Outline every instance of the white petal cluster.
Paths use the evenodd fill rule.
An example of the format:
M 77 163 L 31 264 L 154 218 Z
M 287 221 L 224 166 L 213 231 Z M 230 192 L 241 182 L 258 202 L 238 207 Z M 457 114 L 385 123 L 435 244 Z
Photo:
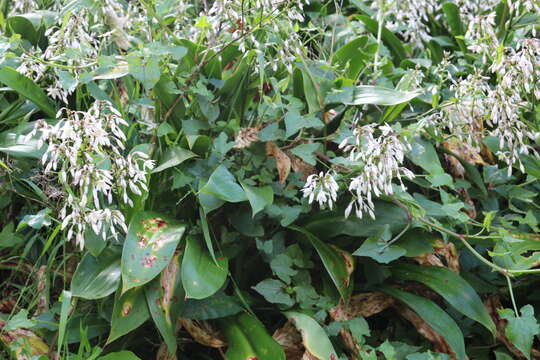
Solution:
M 362 218 L 365 212 L 375 219 L 373 197 L 393 194 L 392 180 L 398 178 L 401 187 L 405 189 L 402 178 L 414 179 L 414 174 L 402 165 L 404 158 L 405 152 L 412 150 L 411 146 L 406 140 L 401 138 L 399 133 L 387 124 L 379 126 L 374 123 L 354 128 L 354 144 L 349 144 L 349 139 L 345 139 L 339 146 L 348 153 L 351 161 L 359 163 L 362 167 L 361 173 L 350 180 L 349 189 L 353 194 L 353 199 L 346 209 L 345 214 L 348 217 L 354 208 L 357 217 Z
M 337 192 L 339 187 L 334 177 L 333 173 L 330 171 L 325 173 L 321 172 L 318 174 L 312 174 L 307 178 L 306 183 L 301 191 L 303 192 L 303 197 L 308 197 L 310 205 L 315 199 L 322 208 L 326 203 L 331 210 L 337 198 Z
M 383 12 L 384 21 L 384 25 L 393 31 L 400 31 L 404 38 L 422 48 L 422 41 L 428 41 L 432 38 L 429 32 L 429 24 L 443 19 L 442 12 L 442 5 L 445 1 L 435 0 L 374 0 L 371 4 L 371 8 Z M 491 11 L 499 2 L 499 0 L 455 0 L 454 2 L 459 7 L 461 16 L 468 20 L 487 11 Z
M 520 159 L 521 154 L 537 153 L 529 143 L 535 136 L 523 119 L 523 112 L 529 108 L 531 101 L 540 101 L 540 39 L 525 39 L 515 49 L 508 47 L 502 55 L 499 61 L 494 63 L 490 68 L 497 78 L 496 86 L 490 86 L 488 82 L 489 78 L 478 74 L 471 74 L 467 78 L 454 80 L 451 88 L 455 93 L 455 100 L 439 112 L 431 115 L 427 120 L 438 131 L 456 136 L 472 147 L 478 147 L 481 139 L 486 136 L 494 136 L 499 138 L 499 146 L 501 150 L 497 153 L 498 157 L 509 165 L 508 170 L 510 174 L 514 164 L 518 164 L 522 172 L 523 168 Z M 493 51 L 498 45 L 484 43 L 485 47 L 481 47 L 477 50 L 485 55 L 493 55 Z M 484 26 L 482 31 L 488 31 L 489 26 Z
M 75 235 L 76 243 L 82 248 L 84 244 L 84 234 L 88 226 L 105 239 L 108 233 L 117 236 L 117 228 L 125 231 L 125 220 L 120 210 L 112 210 L 108 208 L 116 198 L 128 205 L 133 206 L 129 193 L 141 195 L 143 191 L 147 191 L 146 178 L 147 171 L 153 167 L 153 163 L 143 152 L 133 152 L 126 156 L 123 155 L 126 137 L 120 125 L 128 125 L 111 103 L 103 101 L 96 101 L 87 112 L 62 109 L 56 117 L 62 118 L 54 126 L 40 121 L 31 136 L 40 131 L 40 146 L 46 144 L 47 148 L 42 158 L 46 173 L 52 172 L 57 174 L 68 194 L 60 214 L 63 229 L 68 227 L 68 240 Z

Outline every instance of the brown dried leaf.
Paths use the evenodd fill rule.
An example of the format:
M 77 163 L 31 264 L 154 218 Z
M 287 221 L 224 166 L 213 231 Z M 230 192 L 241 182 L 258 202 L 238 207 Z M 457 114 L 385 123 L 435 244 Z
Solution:
M 348 252 L 341 249 L 333 245 L 331 245 L 341 256 L 343 258 L 348 275 L 346 279 L 344 279 L 343 284 L 346 288 L 347 287 L 349 286 L 350 278 L 354 270 L 355 265 L 353 256 Z
M 453 243 L 445 243 L 439 239 L 433 244 L 434 253 L 428 253 L 420 255 L 413 259 L 422 265 L 434 266 L 443 267 L 447 267 L 454 272 L 459 273 L 460 271 L 460 267 L 458 254 Z
M 13 352 L 17 360 L 29 360 L 36 355 L 47 355 L 49 352 L 49 347 L 43 340 L 31 331 L 25 329 L 3 330 L 6 321 L 0 320 L 0 342 L 7 348 Z M 12 347 L 11 344 L 15 341 L 17 341 L 17 347 Z M 22 347 L 19 347 L 22 342 Z
M 193 338 L 197 342 L 203 345 L 215 348 L 219 348 L 224 347 L 227 345 L 226 341 L 223 335 L 218 331 L 212 328 L 208 322 L 204 321 L 198 321 L 181 318 L 178 321 Z
M 323 117 L 323 121 L 327 124 L 329 123 L 336 117 L 337 113 L 335 110 L 332 109 L 328 110 L 330 111 L 324 112 Z
M 438 333 L 429 325 L 415 312 L 406 306 L 404 305 L 395 305 L 394 307 L 400 316 L 412 323 L 419 333 L 423 336 L 433 344 L 433 350 L 437 352 L 445 353 L 450 355 L 452 359 L 456 359 L 455 355 L 450 346 L 442 336 Z
M 303 160 L 296 156 L 290 153 L 287 153 L 287 154 L 291 160 L 291 165 L 294 172 L 297 172 L 302 173 L 302 180 L 305 181 L 309 175 L 314 174 L 316 171 L 315 167 L 303 161 Z
M 305 349 L 302 342 L 302 337 L 300 333 L 291 321 L 287 321 L 284 326 L 276 330 L 272 336 L 276 342 L 277 342 L 283 347 L 287 360 L 298 360 L 302 359 Z
M 37 293 L 39 294 L 37 307 L 36 314 L 37 315 L 44 313 L 48 311 L 48 295 L 46 291 L 47 287 L 47 279 L 46 274 L 47 266 L 43 264 L 36 273 L 37 285 Z
M 457 138 L 451 138 L 448 140 L 443 142 L 442 146 L 447 149 L 454 153 L 460 157 L 464 160 L 470 163 L 475 164 L 485 165 L 486 164 L 480 154 L 480 147 L 474 147 L 468 144 L 463 142 Z M 461 164 L 458 159 L 451 155 L 446 154 L 445 158 L 448 164 L 450 171 L 454 177 L 463 178 L 465 173 L 465 170 Z
M 241 128 L 235 138 L 236 145 L 232 148 L 241 149 L 249 147 L 253 143 L 259 141 L 258 133 L 261 127 L 252 127 L 250 128 Z
M 342 303 L 328 311 L 334 321 L 347 321 L 360 316 L 367 317 L 374 315 L 383 311 L 394 304 L 395 300 L 391 296 L 378 292 L 373 292 L 369 293 L 363 293 L 352 296 L 347 303 Z
M 286 153 L 282 151 L 279 147 L 269 140 L 266 144 L 266 152 L 268 157 L 275 157 L 279 176 L 279 182 L 284 183 L 289 175 L 291 168 L 291 160 Z
M 157 353 L 156 354 L 156 360 L 177 360 L 177 358 L 176 354 L 169 354 L 168 348 L 166 344 L 163 341 L 160 346 Z

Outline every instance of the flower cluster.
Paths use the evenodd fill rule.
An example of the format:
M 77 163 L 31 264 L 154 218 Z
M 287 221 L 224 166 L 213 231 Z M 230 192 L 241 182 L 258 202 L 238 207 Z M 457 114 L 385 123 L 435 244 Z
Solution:
M 303 197 L 307 197 L 310 204 L 316 199 L 321 207 L 327 204 L 330 209 L 332 209 L 334 204 L 337 199 L 337 193 L 339 186 L 335 180 L 334 175 L 330 170 L 329 172 L 309 175 L 303 188 L 301 191 L 303 192 Z
M 134 152 L 126 156 L 122 155 L 126 138 L 120 126 L 127 124 L 120 114 L 110 103 L 103 101 L 96 101 L 87 112 L 62 109 L 56 117 L 62 117 L 55 126 L 40 121 L 30 136 L 40 131 L 40 145 L 45 144 L 47 148 L 42 158 L 46 173 L 55 172 L 68 194 L 59 215 L 63 219 L 62 228 L 68 228 L 68 240 L 75 234 L 76 243 L 83 248 L 85 232 L 88 226 L 105 240 L 109 231 L 116 239 L 118 228 L 125 231 L 126 227 L 124 217 L 120 211 L 108 208 L 116 197 L 129 206 L 134 206 L 128 192 L 140 195 L 144 191 L 148 191 L 146 183 L 146 171 L 153 167 L 153 163 L 143 152 Z
M 340 148 L 349 153 L 349 159 L 354 162 L 359 163 L 362 167 L 361 173 L 350 180 L 349 189 L 353 194 L 353 199 L 346 209 L 345 215 L 349 216 L 354 207 L 357 217 L 361 218 L 366 211 L 371 217 L 375 219 L 373 197 L 393 194 L 393 188 L 392 181 L 397 177 L 401 187 L 405 189 L 402 178 L 414 179 L 414 174 L 402 165 L 404 158 L 405 152 L 412 149 L 410 144 L 395 130 L 387 124 L 378 126 L 374 123 L 354 128 L 354 143 L 350 145 L 348 137 L 340 144 Z M 380 136 L 374 136 L 379 132 Z
M 384 0 L 372 1 L 371 7 L 378 11 L 382 11 L 386 26 L 393 31 L 400 31 L 406 40 L 413 42 L 418 46 L 422 48 L 422 41 L 429 41 L 431 38 L 429 24 L 433 22 L 433 19 L 438 20 L 442 19 L 442 7 L 443 1 L 435 0 L 404 0 L 400 1 Z M 469 20 L 481 14 L 487 10 L 491 10 L 498 4 L 499 0 L 456 0 L 455 3 L 460 9 L 461 16 Z
M 499 138 L 499 146 L 498 157 L 509 165 L 508 170 L 510 174 L 514 164 L 518 164 L 523 172 L 523 166 L 520 160 L 520 154 L 536 153 L 533 147 L 528 144 L 529 140 L 534 140 L 535 135 L 523 120 L 522 115 L 530 100 L 540 101 L 540 87 L 537 82 L 540 77 L 540 40 L 534 39 L 526 39 L 515 49 L 507 48 L 500 61 L 493 63 L 490 69 L 496 76 L 498 80 L 496 86 L 491 86 L 487 83 L 488 78 L 479 74 L 470 75 L 464 79 L 454 80 L 451 89 L 455 94 L 455 100 L 428 118 L 428 122 L 438 131 L 445 132 L 446 128 L 448 133 L 459 138 L 470 146 L 477 148 L 483 136 L 494 136 Z M 491 51 L 489 46 L 480 50 L 485 56 Z M 484 31 L 489 27 L 483 27 Z

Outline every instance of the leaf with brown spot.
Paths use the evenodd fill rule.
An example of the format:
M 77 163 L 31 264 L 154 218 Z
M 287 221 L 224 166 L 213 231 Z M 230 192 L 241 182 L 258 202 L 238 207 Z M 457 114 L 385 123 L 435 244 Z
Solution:
M 178 316 L 183 308 L 185 294 L 182 286 L 180 274 L 180 259 L 181 255 L 178 251 L 174 256 L 172 260 L 161 273 L 159 277 L 155 279 L 145 287 L 145 294 L 148 307 L 153 320 L 168 348 L 168 352 L 171 356 L 176 353 L 177 342 L 176 339 L 176 320 Z
M 4 330 L 5 321 L 0 319 L 0 343 L 11 352 L 14 354 L 16 360 L 29 360 L 40 355 L 47 355 L 49 352 L 49 347 L 41 338 L 31 331 L 24 329 Z
M 414 260 L 421 265 L 435 266 L 442 267 L 447 267 L 451 270 L 457 273 L 460 273 L 459 255 L 453 243 L 444 243 L 442 240 L 438 239 L 433 244 L 433 253 L 427 253 L 414 257 Z
M 203 320 L 199 321 L 182 318 L 179 318 L 178 321 L 182 326 L 193 338 L 196 342 L 205 346 L 216 348 L 221 348 L 227 346 L 227 343 L 223 335 L 217 330 L 211 327 L 209 323 Z
M 180 241 L 187 226 L 173 219 L 159 215 L 153 212 L 139 212 L 134 215 L 129 225 L 127 237 L 124 242 L 121 260 L 122 294 L 130 289 L 144 284 L 149 282 L 153 279 L 169 264 Z
M 266 153 L 268 157 L 274 157 L 276 160 L 276 164 L 278 172 L 279 178 L 279 183 L 284 183 L 289 175 L 291 168 L 291 160 L 288 155 L 284 152 L 276 145 L 273 142 L 269 141 L 266 144 Z

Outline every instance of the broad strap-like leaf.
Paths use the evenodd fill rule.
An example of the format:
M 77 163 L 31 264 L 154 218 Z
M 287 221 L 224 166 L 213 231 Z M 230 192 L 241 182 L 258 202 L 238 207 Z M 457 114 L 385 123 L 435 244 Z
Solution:
M 122 277 L 123 284 L 122 289 L 122 293 L 137 286 L 140 286 L 150 281 L 159 274 L 172 259 L 174 252 L 184 233 L 186 226 L 172 219 L 165 217 L 153 212 L 141 212 L 135 214 L 132 219 L 128 229 L 128 233 L 124 244 L 121 261 Z
M 113 293 L 118 287 L 121 277 L 121 253 L 113 248 L 106 248 L 97 258 L 89 253 L 86 253 L 76 269 L 71 282 L 71 289 L 73 296 L 88 299 L 99 299 L 107 296 Z
M 284 315 L 293 322 L 302 335 L 303 345 L 315 359 L 324 360 L 337 359 L 337 356 L 332 344 L 323 328 L 311 317 L 305 314 L 297 312 L 285 312 Z
M 495 325 L 477 293 L 472 286 L 456 273 L 445 267 L 429 266 L 422 266 L 410 264 L 401 264 L 391 267 L 392 276 L 397 279 L 408 281 L 416 281 L 424 284 L 439 294 L 451 305 L 458 311 L 470 318 L 480 323 L 495 335 L 496 330 Z
M 185 293 L 181 283 L 180 268 L 180 254 L 176 254 L 171 261 L 160 274 L 160 276 L 155 278 L 154 280 L 145 286 L 145 293 L 148 307 L 153 320 L 167 346 L 169 354 L 175 354 L 177 346 L 176 333 L 176 321 L 183 309 Z
M 404 291 L 385 286 L 380 288 L 380 290 L 403 302 L 413 310 L 428 324 L 438 333 L 443 337 L 453 350 L 459 360 L 467 359 L 465 351 L 464 339 L 461 330 L 451 317 L 431 300 Z
M 225 282 L 228 272 L 228 259 L 218 256 L 216 259 L 217 265 L 202 244 L 202 239 L 189 236 L 186 240 L 186 246 L 182 261 L 181 272 L 182 281 L 186 294 L 186 298 L 203 299 L 212 295 L 218 291 Z
M 134 330 L 144 323 L 150 316 L 146 301 L 143 287 L 136 287 L 138 288 L 133 288 L 121 295 L 119 291 L 116 293 L 113 311 L 111 318 L 111 328 L 107 343 L 109 343 Z
M 308 231 L 297 226 L 291 225 L 290 228 L 303 234 L 313 246 L 322 260 L 324 266 L 342 298 L 346 298 L 348 294 L 348 290 L 350 281 L 350 274 L 347 269 L 347 264 L 348 258 L 339 253 L 338 251 L 325 243 Z
M 8 66 L 0 66 L 0 82 L 7 86 L 29 100 L 41 109 L 45 114 L 51 118 L 56 118 L 56 113 L 55 106 L 43 91 L 30 79 L 17 72 L 16 70 Z
M 226 354 L 227 360 L 245 360 L 249 359 L 266 360 L 285 360 L 285 354 L 281 346 L 270 336 L 261 322 L 256 318 L 246 313 L 235 316 L 224 318 L 219 320 L 220 326 L 226 337 L 229 345 Z
M 334 92 L 330 93 L 326 96 L 326 104 L 333 104 L 356 105 L 364 105 L 368 104 L 388 106 L 395 105 L 408 102 L 421 94 L 421 91 L 402 91 L 378 86 L 366 85 L 361 85 L 357 86 L 348 86 Z

